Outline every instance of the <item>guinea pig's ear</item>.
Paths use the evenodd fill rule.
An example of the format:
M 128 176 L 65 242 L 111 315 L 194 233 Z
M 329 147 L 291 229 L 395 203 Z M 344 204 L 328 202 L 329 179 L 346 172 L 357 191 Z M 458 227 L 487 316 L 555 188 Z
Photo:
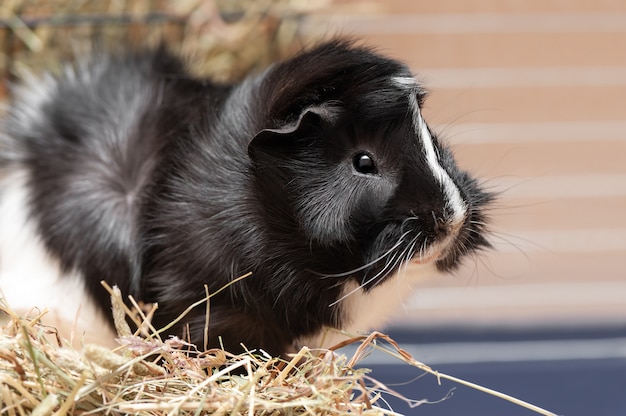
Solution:
M 264 129 L 257 133 L 248 146 L 248 152 L 250 157 L 254 159 L 254 155 L 257 150 L 265 151 L 267 153 L 272 153 L 278 150 L 289 146 L 295 142 L 293 139 L 300 137 L 307 137 L 315 134 L 315 132 L 332 125 L 337 116 L 337 112 L 322 106 L 312 106 L 303 110 L 296 122 L 287 124 L 279 128 L 268 129 Z

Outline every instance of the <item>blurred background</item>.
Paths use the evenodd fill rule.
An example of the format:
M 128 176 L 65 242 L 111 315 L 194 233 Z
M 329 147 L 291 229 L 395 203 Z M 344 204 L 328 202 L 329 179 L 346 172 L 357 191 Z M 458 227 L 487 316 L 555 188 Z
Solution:
M 201 58 L 197 72 L 234 80 L 317 39 L 337 34 L 351 36 L 409 64 L 431 92 L 423 113 L 428 122 L 453 149 L 461 166 L 480 177 L 501 196 L 491 212 L 494 250 L 468 261 L 455 275 L 424 281 L 403 307 L 388 332 L 418 359 L 436 369 L 512 395 L 565 415 L 626 415 L 626 2 L 619 0 L 501 0 L 375 1 L 353 0 L 211 1 L 207 0 L 161 1 L 66 1 L 4 0 L 0 1 L 0 71 L 6 96 L 6 84 L 25 68 L 48 68 L 80 51 L 94 37 L 114 44 L 130 37 L 136 42 L 154 42 L 163 38 L 184 52 Z M 433 376 L 413 380 L 421 373 L 374 353 L 363 365 L 373 368 L 373 376 L 412 399 L 444 402 L 413 408 L 389 397 L 390 404 L 398 413 L 422 415 L 530 415 L 535 413 L 447 382 L 439 386 Z

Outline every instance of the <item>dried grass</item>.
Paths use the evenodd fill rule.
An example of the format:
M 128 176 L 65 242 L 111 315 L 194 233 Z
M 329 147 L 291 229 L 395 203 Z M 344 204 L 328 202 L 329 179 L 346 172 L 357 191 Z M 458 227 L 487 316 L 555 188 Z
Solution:
M 149 321 L 144 321 L 135 335 L 131 333 L 124 317 L 135 320 L 139 316 L 149 320 L 142 312 L 129 310 L 123 303 L 119 292 L 111 288 L 113 308 L 121 346 L 114 350 L 89 344 L 77 351 L 52 328 L 40 323 L 46 312 L 28 317 L 19 316 L 1 302 L 0 311 L 8 316 L 9 320 L 0 333 L 0 413 L 10 415 L 84 415 L 93 414 L 180 415 L 221 414 L 236 415 L 397 415 L 386 404 L 381 395 L 401 396 L 368 375 L 369 370 L 357 367 L 360 360 L 374 348 L 384 351 L 408 366 L 505 399 L 543 415 L 553 416 L 552 413 L 511 397 L 435 371 L 412 357 L 387 336 L 377 332 L 365 337 L 352 338 L 330 350 L 311 350 L 304 347 L 288 361 L 269 356 L 262 351 L 254 351 L 236 356 L 220 349 L 200 351 L 194 346 L 178 338 L 162 340 Z M 357 344 L 358 348 L 350 359 L 335 350 L 349 344 Z M 405 400 L 413 407 L 427 402 Z
M 2 330 L 0 341 L 0 413 L 17 415 L 105 414 L 165 415 L 226 414 L 271 415 L 285 414 L 302 415 L 372 414 L 390 415 L 395 413 L 376 406 L 379 393 L 366 387 L 370 382 L 366 376 L 367 370 L 348 367 L 346 358 L 329 350 L 315 352 L 303 347 L 289 362 L 261 353 L 234 355 L 218 349 L 200 352 L 193 346 L 177 338 L 160 341 L 156 335 L 152 340 L 128 334 L 119 338 L 120 347 L 115 351 L 95 345 L 85 345 L 81 351 L 73 349 L 50 328 L 41 324 L 42 314 L 28 318 L 17 316 L 4 304 L 0 309 L 10 317 L 10 321 Z

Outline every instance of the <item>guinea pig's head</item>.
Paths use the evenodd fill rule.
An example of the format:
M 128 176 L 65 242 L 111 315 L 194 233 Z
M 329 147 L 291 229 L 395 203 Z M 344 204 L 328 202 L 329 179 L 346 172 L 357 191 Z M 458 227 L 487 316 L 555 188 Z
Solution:
M 435 264 L 439 270 L 446 271 L 455 268 L 463 256 L 487 246 L 484 211 L 491 198 L 469 174 L 459 169 L 451 153 L 428 127 L 419 110 L 426 93 L 403 64 L 344 42 L 332 42 L 270 69 L 262 80 L 260 96 L 267 105 L 267 111 L 262 117 L 264 124 L 251 142 L 248 150 L 254 166 L 254 173 L 269 227 L 283 242 L 295 237 L 301 244 L 299 255 L 304 267 L 324 276 L 355 278 L 366 290 L 382 282 L 408 262 Z

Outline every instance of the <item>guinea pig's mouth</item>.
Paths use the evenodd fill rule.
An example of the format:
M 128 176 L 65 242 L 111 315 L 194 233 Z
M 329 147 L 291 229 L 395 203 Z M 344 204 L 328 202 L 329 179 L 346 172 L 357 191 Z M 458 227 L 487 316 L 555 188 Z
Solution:
M 447 254 L 450 250 L 450 245 L 436 243 L 424 250 L 416 253 L 410 261 L 411 263 L 416 264 L 422 265 L 427 264 L 434 263 L 441 259 L 445 258 Z
M 442 232 L 440 237 L 435 239 L 428 245 L 424 244 L 423 248 L 417 251 L 410 261 L 411 263 L 420 265 L 434 263 L 446 258 L 454 249 L 459 235 L 462 228 L 463 222 L 461 222 L 447 226 L 445 232 Z
M 426 253 L 418 253 L 412 258 L 410 262 L 414 264 L 418 264 L 420 265 L 432 263 L 438 260 L 443 257 L 442 252 L 428 249 Z

